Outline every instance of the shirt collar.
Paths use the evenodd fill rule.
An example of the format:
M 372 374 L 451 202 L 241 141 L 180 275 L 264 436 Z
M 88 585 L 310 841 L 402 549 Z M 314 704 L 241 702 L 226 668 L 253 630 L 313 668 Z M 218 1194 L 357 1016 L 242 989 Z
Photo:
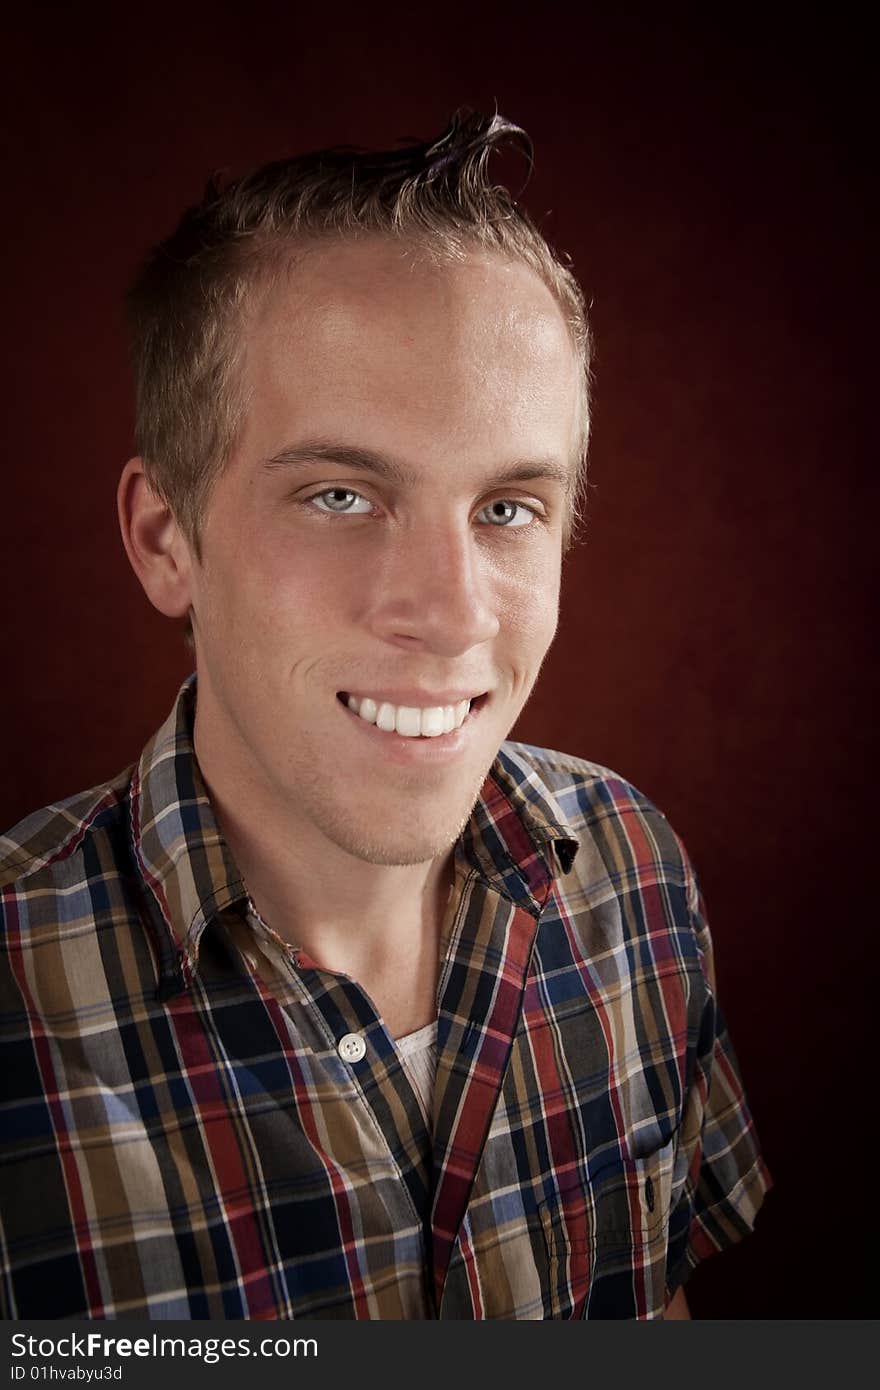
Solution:
M 503 894 L 537 915 L 545 901 L 557 872 L 568 873 L 580 844 L 574 828 L 565 820 L 554 797 L 537 772 L 526 744 L 503 743 L 483 786 L 471 816 L 463 832 L 460 849 L 478 871 Z
M 160 947 L 163 978 L 159 993 L 176 992 L 171 985 L 186 986 L 196 967 L 199 941 L 206 924 L 221 910 L 247 897 L 242 878 L 221 835 L 195 755 L 193 735 L 197 678 L 193 674 L 183 683 L 171 713 L 144 750 L 134 774 L 130 794 L 132 843 L 140 871 L 160 914 L 165 936 L 171 935 L 170 956 Z
M 197 967 L 199 941 L 208 922 L 227 907 L 247 901 L 246 888 L 218 826 L 196 758 L 193 737 L 197 677 L 193 674 L 184 681 L 168 718 L 146 746 L 133 775 L 130 794 L 131 832 L 135 858 L 149 893 L 161 967 L 160 997 L 168 997 L 186 987 Z M 505 742 L 493 763 L 471 816 L 462 833 L 457 852 L 479 874 L 506 897 L 521 904 L 537 917 L 557 872 L 569 871 L 579 840 L 537 772 L 526 745 Z

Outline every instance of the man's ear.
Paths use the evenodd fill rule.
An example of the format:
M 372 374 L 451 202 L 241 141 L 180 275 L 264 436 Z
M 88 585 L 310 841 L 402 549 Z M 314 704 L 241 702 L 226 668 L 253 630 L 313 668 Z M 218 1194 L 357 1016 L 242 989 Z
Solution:
M 192 556 L 185 537 L 167 504 L 154 493 L 145 476 L 142 458 L 136 457 L 129 460 L 122 472 L 117 493 L 118 516 L 123 540 L 129 560 L 149 599 L 158 610 L 169 617 L 184 617 L 189 610 L 192 600 Z

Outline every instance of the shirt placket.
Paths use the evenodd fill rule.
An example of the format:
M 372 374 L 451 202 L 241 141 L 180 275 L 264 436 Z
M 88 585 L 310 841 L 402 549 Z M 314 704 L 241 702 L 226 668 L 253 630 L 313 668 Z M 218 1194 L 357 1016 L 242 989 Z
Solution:
M 394 1178 L 395 1202 L 401 1206 L 400 1225 L 418 1224 L 422 1232 L 422 1265 L 427 1270 L 430 1235 L 431 1179 L 431 1140 L 421 1105 L 392 1039 L 367 993 L 351 977 L 321 968 L 303 952 L 281 946 L 252 921 L 266 957 L 273 966 L 277 983 L 286 986 L 276 993 L 299 1041 L 323 1057 L 332 1084 L 346 1086 L 367 1116 L 375 1147 Z M 371 1241 L 369 1202 L 360 1205 L 355 1219 L 366 1251 Z M 434 1316 L 426 1273 L 424 1317 Z M 329 1158 L 344 1161 L 344 1155 L 330 1152 Z M 390 1272 L 377 1269 L 369 1272 L 378 1276 Z
M 435 1304 L 442 1318 L 444 1289 L 454 1249 L 459 1246 L 470 1197 L 501 1090 L 522 1008 L 523 995 L 536 935 L 540 906 L 527 892 L 516 902 L 492 883 L 474 873 L 466 887 L 451 948 L 441 980 L 437 1079 L 434 1101 L 433 1197 L 432 1220 L 432 1273 Z M 478 1279 L 473 1250 L 462 1250 L 467 1279 L 472 1285 L 471 1305 L 479 1317 Z

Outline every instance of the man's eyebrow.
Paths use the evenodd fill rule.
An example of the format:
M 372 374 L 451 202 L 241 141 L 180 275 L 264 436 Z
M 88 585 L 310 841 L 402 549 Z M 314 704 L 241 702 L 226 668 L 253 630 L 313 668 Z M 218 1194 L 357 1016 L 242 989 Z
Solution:
M 326 462 L 369 473 L 401 486 L 415 486 L 419 480 L 418 474 L 408 466 L 388 455 L 358 446 L 324 440 L 310 440 L 286 446 L 264 461 L 264 467 L 269 471 L 304 468 L 312 464 Z M 567 489 L 573 486 L 576 470 L 572 464 L 553 457 L 515 462 L 494 472 L 482 482 L 482 487 L 489 490 L 509 484 L 546 480 L 557 482 Z
M 399 462 L 388 456 L 358 446 L 322 440 L 310 440 L 286 446 L 263 463 L 268 470 L 306 467 L 312 463 L 328 462 L 352 469 L 373 473 L 389 481 L 404 485 L 416 483 L 416 474 Z

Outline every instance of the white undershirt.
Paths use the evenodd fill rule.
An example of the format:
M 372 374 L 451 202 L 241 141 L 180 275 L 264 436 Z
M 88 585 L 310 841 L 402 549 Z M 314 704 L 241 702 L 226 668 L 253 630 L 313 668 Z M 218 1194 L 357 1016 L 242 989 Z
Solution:
M 394 1041 L 406 1074 L 417 1096 L 426 1124 L 431 1128 L 431 1121 L 437 1060 L 437 1020 L 420 1029 Z

